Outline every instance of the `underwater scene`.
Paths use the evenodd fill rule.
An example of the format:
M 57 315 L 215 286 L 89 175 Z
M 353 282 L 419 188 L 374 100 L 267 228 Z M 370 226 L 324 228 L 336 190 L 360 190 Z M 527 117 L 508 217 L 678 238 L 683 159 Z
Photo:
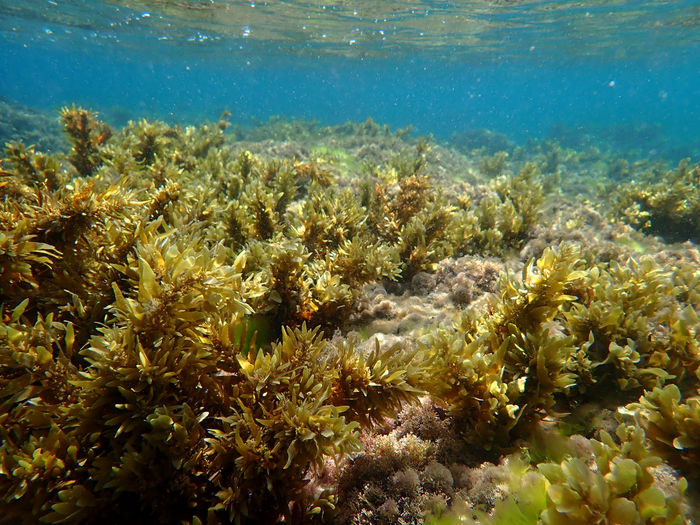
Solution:
M 700 521 L 700 6 L 696 0 L 536 0 L 376 1 L 220 0 L 0 0 L 0 524 L 363 524 L 495 525 L 684 524 Z

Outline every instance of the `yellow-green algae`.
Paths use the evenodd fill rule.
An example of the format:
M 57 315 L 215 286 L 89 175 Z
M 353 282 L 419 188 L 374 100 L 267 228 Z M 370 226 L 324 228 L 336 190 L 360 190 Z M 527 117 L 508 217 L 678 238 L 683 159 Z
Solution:
M 672 524 L 686 523 L 682 501 L 688 484 L 683 477 L 673 486 L 662 491 L 654 476 L 654 468 L 661 463 L 661 459 L 649 453 L 645 445 L 645 433 L 637 426 L 620 424 L 616 431 L 616 440 L 607 432 L 601 431 L 600 439 L 588 440 L 588 454 L 566 443 L 567 450 L 563 458 L 539 463 L 534 469 L 525 456 L 513 455 L 508 458 L 508 496 L 497 503 L 491 514 L 478 510 L 474 512 L 456 505 L 450 515 L 427 520 L 432 525 L 447 525 L 479 523 L 493 525 L 541 523 L 545 525 L 581 525 L 594 523 L 625 524 L 657 523 Z
M 55 170 L 32 150 L 8 146 L 3 183 L 2 320 L 2 507 L 9 519 L 27 522 L 82 522 L 89 521 L 184 522 L 307 520 L 333 508 L 332 495 L 304 491 L 307 468 L 320 468 L 327 457 L 341 457 L 358 448 L 357 427 L 391 415 L 400 403 L 417 398 L 424 373 L 421 359 L 393 347 L 360 357 L 350 345 L 333 346 L 303 322 L 328 323 L 357 293 L 340 280 L 353 269 L 351 285 L 379 277 L 386 262 L 377 262 L 365 273 L 355 271 L 373 254 L 355 249 L 356 234 L 340 232 L 336 245 L 305 244 L 286 212 L 298 185 L 325 184 L 313 167 L 287 163 L 262 164 L 245 152 L 237 156 L 211 147 L 220 140 L 224 126 L 183 130 L 144 121 L 133 124 L 102 149 L 103 127 L 91 112 L 69 107 L 62 112 L 74 146 L 54 184 Z M 261 312 L 273 311 L 278 323 L 298 326 L 284 329 L 281 340 L 260 353 L 242 343 L 241 326 L 253 312 L 252 303 Z M 231 239 L 231 201 L 249 209 L 253 226 Z M 225 191 L 206 204 L 213 176 L 229 169 Z M 256 258 L 260 249 L 271 255 Z
M 615 214 L 638 230 L 659 235 L 671 241 L 679 242 L 690 240 L 697 242 L 700 238 L 700 165 L 690 165 L 689 159 L 683 159 L 675 170 L 667 171 L 660 180 L 654 172 L 638 174 L 638 179 L 622 185 L 612 194 Z
M 343 328 L 363 284 L 384 279 L 407 281 L 446 257 L 468 253 L 504 255 L 520 248 L 531 234 L 546 195 L 539 166 L 526 163 L 516 175 L 503 173 L 507 156 L 484 157 L 483 168 L 494 176 L 487 193 L 477 198 L 440 189 L 426 169 L 427 142 L 421 142 L 386 165 L 367 166 L 362 184 L 344 190 L 331 183 L 339 176 L 332 163 L 300 159 L 267 160 L 225 145 L 226 115 L 216 124 L 183 128 L 142 120 L 114 133 L 91 112 L 74 106 L 62 109 L 61 118 L 73 148 L 67 156 L 48 156 L 17 142 L 7 144 L 0 169 L 0 436 L 0 506 L 9 519 L 25 523 L 44 522 L 304 522 L 330 519 L 338 502 L 332 492 L 309 483 L 332 457 L 339 460 L 360 450 L 359 432 L 394 416 L 400 407 L 426 394 L 445 407 L 464 441 L 494 451 L 509 452 L 517 438 L 527 441 L 542 421 L 575 421 L 581 400 L 601 401 L 619 389 L 617 404 L 627 416 L 615 439 L 605 432 L 590 441 L 594 453 L 589 459 L 572 454 L 513 466 L 529 482 L 513 482 L 512 496 L 481 521 L 518 519 L 525 523 L 681 523 L 685 480 L 664 495 L 648 470 L 660 461 L 647 450 L 647 443 L 686 474 L 697 468 L 698 316 L 700 271 L 691 265 L 665 269 L 648 257 L 602 263 L 592 250 L 569 243 L 549 248 L 525 265 L 520 277 L 506 273 L 485 311 L 465 311 L 453 328 L 440 327 L 416 349 L 396 345 L 360 352 L 353 339 L 327 341 L 320 330 Z M 368 121 L 359 127 L 382 138 L 389 132 Z M 559 156 L 542 164 L 547 171 L 558 170 Z M 682 168 L 678 180 L 697 171 Z

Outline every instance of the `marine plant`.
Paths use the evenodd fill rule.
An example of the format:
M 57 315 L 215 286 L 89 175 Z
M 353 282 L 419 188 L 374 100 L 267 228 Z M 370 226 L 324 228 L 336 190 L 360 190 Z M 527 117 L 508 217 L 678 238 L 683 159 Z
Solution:
M 645 430 L 651 441 L 653 448 L 659 455 L 695 480 L 697 473 L 700 444 L 700 389 L 690 395 L 684 396 L 676 384 L 670 384 L 663 387 L 657 387 L 641 396 L 638 402 L 629 404 L 624 408 L 624 412 L 633 416 Z
M 398 264 L 390 247 L 372 239 L 363 223 L 361 209 L 348 193 L 321 198 L 328 175 L 321 166 L 284 160 L 265 163 L 246 151 L 236 154 L 220 145 L 224 125 L 182 129 L 145 121 L 130 124 L 105 146 L 99 125 L 89 111 L 71 107 L 63 112 L 74 141 L 71 161 L 77 171 L 60 171 L 58 161 L 17 144 L 9 146 L 2 166 L 5 195 L 1 209 L 0 414 L 0 507 L 12 521 L 78 523 L 98 520 L 171 523 L 309 521 L 333 509 L 334 495 L 309 486 L 309 476 L 358 448 L 358 429 L 377 423 L 423 393 L 426 364 L 420 352 L 406 353 L 399 345 L 363 351 L 353 342 L 330 343 L 303 321 L 333 329 L 343 322 L 362 283 L 396 274 Z M 233 198 L 241 209 L 257 211 L 252 221 L 239 214 L 244 229 L 239 242 L 228 242 L 225 217 L 236 216 L 222 199 Z M 263 326 L 260 315 L 274 317 L 279 338 L 260 349 L 248 332 Z M 219 183 L 225 191 L 208 201 L 201 196 Z M 315 227 L 329 234 L 306 235 Z
M 0 312 L 0 428 L 0 506 L 6 519 L 14 522 L 27 523 L 37 522 L 49 509 L 42 506 L 50 497 L 65 486 L 63 475 L 74 467 L 78 450 L 76 442 L 68 437 L 62 425 L 61 407 L 74 398 L 75 389 L 69 381 L 76 377 L 74 337 L 72 325 L 55 321 L 53 313 L 45 317 L 39 314 L 32 323 L 25 315 L 29 301 L 25 299 L 10 311 L 4 305 Z
M 26 146 L 21 142 L 7 142 L 4 149 L 5 157 L 2 161 L 8 164 L 9 171 L 1 172 L 6 178 L 1 186 L 3 195 L 12 196 L 18 193 L 24 193 L 23 197 L 28 197 L 25 186 L 34 187 L 44 187 L 49 190 L 56 190 L 61 183 L 60 163 L 53 157 L 36 151 L 34 146 Z
M 16 295 L 19 290 L 23 290 L 25 294 L 28 290 L 38 288 L 38 276 L 43 268 L 50 268 L 52 262 L 57 256 L 57 252 L 51 245 L 34 241 L 31 235 L 19 235 L 15 233 L 2 231 L 0 235 L 0 296 L 4 301 Z
M 234 167 L 235 182 L 227 186 L 227 196 L 236 199 L 226 204 L 222 203 L 224 230 L 216 235 L 223 235 L 233 250 L 245 249 L 249 257 L 244 272 L 245 278 L 255 282 L 262 288 L 253 302 L 257 311 L 278 319 L 280 325 L 298 326 L 303 322 L 332 329 L 350 315 L 361 285 L 384 277 L 393 279 L 397 274 L 398 262 L 390 247 L 372 238 L 361 207 L 350 191 L 339 192 L 327 187 L 328 177 L 323 168 L 312 163 L 286 162 L 264 162 L 248 152 L 241 152 Z
M 331 494 L 306 492 L 308 468 L 320 470 L 327 459 L 358 450 L 357 423 L 368 425 L 393 412 L 400 403 L 418 398 L 426 368 L 418 353 L 404 354 L 399 347 L 376 349 L 362 358 L 353 346 L 328 344 L 317 329 L 285 329 L 281 341 L 265 352 L 243 346 L 240 325 L 251 310 L 245 301 L 241 273 L 246 261 L 242 254 L 231 267 L 226 264 L 222 244 L 202 249 L 196 237 L 160 231 L 157 224 L 142 231 L 121 270 L 124 284 L 113 284 L 114 299 L 104 325 L 80 353 L 85 360 L 72 363 L 75 352 L 73 327 L 39 317 L 34 325 L 27 324 L 26 301 L 2 318 L 2 370 L 0 395 L 4 415 L 0 486 L 4 508 L 23 521 L 72 522 L 92 521 L 112 508 L 112 517 L 139 522 L 203 522 L 308 520 L 334 507 Z
M 317 121 L 294 118 L 289 118 L 279 115 L 274 115 L 269 117 L 266 121 L 257 121 L 252 129 L 248 130 L 242 130 L 246 139 L 251 140 L 276 140 L 280 141 L 293 140 L 298 140 L 311 137 L 316 137 L 320 134 L 319 125 Z
M 504 275 L 500 283 L 501 299 L 490 307 L 490 312 L 478 318 L 468 311 L 463 314 L 453 330 L 443 328 L 434 335 L 428 344 L 429 355 L 434 359 L 432 369 L 436 379 L 430 392 L 446 402 L 457 423 L 464 426 L 465 439 L 489 448 L 495 443 L 503 444 L 509 441 L 510 432 L 531 422 L 541 410 L 547 411 L 553 408 L 556 395 L 563 394 L 576 383 L 571 367 L 576 350 L 573 339 L 556 326 L 555 317 L 575 298 L 566 292 L 583 277 L 576 247 L 564 244 L 558 252 L 549 248 L 537 262 L 531 261 L 523 268 L 521 284 Z
M 461 254 L 472 253 L 502 255 L 509 250 L 517 249 L 521 246 L 536 223 L 544 198 L 544 194 L 540 173 L 535 164 L 529 162 L 516 176 L 503 175 L 491 181 L 490 186 L 493 192 L 485 196 L 474 206 L 469 198 L 461 200 L 452 235 L 452 244 L 456 253 Z
M 443 328 L 433 335 L 427 346 L 438 379 L 431 391 L 446 402 L 457 423 L 464 426 L 465 439 L 487 446 L 506 442 L 510 432 L 527 434 L 529 426 L 547 414 L 576 406 L 574 392 L 582 399 L 603 399 L 607 392 L 620 390 L 638 394 L 643 388 L 652 389 L 673 379 L 678 385 L 697 382 L 694 374 L 700 361 L 697 336 L 699 324 L 694 307 L 677 298 L 682 295 L 676 284 L 682 274 L 687 282 L 696 271 L 688 269 L 664 270 L 648 258 L 609 265 L 588 262 L 578 246 L 563 243 L 558 250 L 546 249 L 541 258 L 525 264 L 520 281 L 506 275 L 499 282 L 499 295 L 492 298 L 487 312 L 477 315 L 469 311 L 463 313 L 452 329 Z M 618 398 L 619 405 L 625 404 L 624 398 Z
M 633 181 L 623 185 L 613 192 L 611 202 L 616 216 L 640 231 L 661 236 L 672 242 L 681 242 L 688 239 L 697 242 L 700 238 L 700 191 L 700 166 L 689 163 L 689 159 L 682 160 L 675 170 L 669 171 L 659 179 L 651 176 L 644 177 L 638 181 Z
M 594 363 L 595 379 L 581 377 L 579 383 L 583 391 L 586 383 L 595 382 L 599 388 L 612 379 L 621 390 L 634 390 L 642 386 L 649 389 L 662 385 L 671 379 L 679 385 L 693 380 L 700 353 L 697 340 L 698 318 L 693 305 L 682 299 L 683 289 L 676 283 L 681 280 L 691 280 L 698 270 L 685 267 L 666 269 L 647 256 L 637 260 L 632 258 L 623 264 L 613 261 L 606 267 L 593 267 L 586 275 L 578 294 L 579 298 L 564 315 L 568 329 L 584 347 L 587 358 Z
M 539 463 L 534 467 L 517 455 L 508 457 L 509 475 L 507 496 L 496 504 L 491 515 L 481 511 L 472 512 L 462 509 L 441 521 L 433 520 L 428 523 L 476 523 L 493 525 L 511 523 L 541 523 L 549 525 L 581 525 L 593 523 L 640 524 L 662 523 L 679 525 L 687 522 L 684 504 L 684 495 L 688 485 L 683 477 L 669 487 L 664 487 L 656 480 L 654 468 L 661 463 L 661 458 L 648 454 L 644 433 L 639 427 L 620 425 L 615 432 L 617 440 L 605 431 L 601 431 L 600 440 L 589 439 L 590 454 L 569 453 L 562 460 Z M 476 514 L 476 522 L 469 514 Z
M 336 251 L 345 243 L 368 235 L 364 210 L 360 207 L 359 203 L 349 190 L 339 194 L 331 189 L 320 189 L 313 189 L 302 202 L 299 212 L 292 215 L 292 226 L 303 243 L 311 252 L 321 257 Z
M 334 249 L 315 257 L 300 240 L 292 237 L 287 239 L 275 239 L 269 242 L 255 241 L 248 242 L 246 251 L 248 259 L 244 272 L 248 281 L 257 291 L 251 299 L 256 311 L 273 317 L 282 325 L 298 326 L 303 322 L 331 329 L 340 324 L 350 315 L 361 285 L 381 278 L 385 276 L 390 278 L 397 273 L 398 263 L 390 250 L 380 245 L 371 245 L 368 241 L 358 238 L 346 242 Z M 375 250 L 366 250 L 369 246 Z
M 520 275 L 506 273 L 483 309 L 462 312 L 453 328 L 439 328 L 417 347 L 322 335 L 343 329 L 365 283 L 397 279 L 406 281 L 450 255 L 468 253 L 507 255 L 524 244 L 538 219 L 544 195 L 538 168 L 528 163 L 517 175 L 496 177 L 482 195 L 438 190 L 437 176 L 429 176 L 428 143 L 417 141 L 409 150 L 368 148 L 365 183 L 360 189 L 324 155 L 276 158 L 255 144 L 235 145 L 228 143 L 226 114 L 217 123 L 183 127 L 142 119 L 113 134 L 89 111 L 64 107 L 62 119 L 74 149 L 66 157 L 45 155 L 16 141 L 6 145 L 0 173 L 0 512 L 17 522 L 136 522 L 227 523 L 328 521 L 337 503 L 326 474 L 334 472 L 332 461 L 358 457 L 361 431 L 385 425 L 403 407 L 430 393 L 462 447 L 487 448 L 492 455 L 514 448 L 514 438 L 529 440 L 542 420 L 565 421 L 572 428 L 581 401 L 598 401 L 614 392 L 618 406 L 642 396 L 637 404 L 628 405 L 659 455 L 688 471 L 696 465 L 699 273 L 693 265 L 664 266 L 649 258 L 604 262 L 581 247 L 562 243 L 525 264 Z M 546 522 L 571 523 L 586 519 L 678 521 L 683 482 L 662 500 L 649 472 L 659 460 L 642 455 L 643 432 L 626 426 L 616 441 L 603 433 L 590 443 L 596 457 L 571 454 L 516 468 L 533 486 L 511 485 L 515 499 L 504 505 Z M 418 479 L 432 496 L 411 511 L 443 511 L 454 492 L 448 467 L 433 457 L 429 440 L 402 438 L 407 454 L 385 448 L 395 488 L 410 492 Z M 372 122 L 347 127 L 345 141 L 360 141 L 355 132 L 385 144 L 403 144 L 399 136 Z M 386 499 L 374 515 L 389 521 L 398 507 Z M 307 138 L 319 132 L 301 123 Z
M 408 281 L 418 272 L 432 269 L 432 266 L 452 253 L 451 246 L 448 240 L 453 223 L 453 208 L 442 193 L 431 184 L 429 175 L 422 175 L 425 163 L 424 157 L 427 146 L 424 142 L 419 142 L 413 160 L 399 162 L 400 171 L 395 171 L 398 178 L 397 184 L 392 186 L 385 182 L 376 183 L 373 189 L 365 193 L 363 199 L 367 209 L 367 220 L 370 233 L 378 240 L 395 248 L 401 261 L 401 269 L 400 280 Z
M 115 278 L 113 264 L 120 263 L 132 244 L 132 233 L 139 221 L 138 212 L 133 217 L 129 214 L 138 207 L 129 190 L 120 185 L 107 186 L 93 180 L 75 179 L 74 183 L 65 185 L 55 191 L 39 188 L 33 190 L 34 199 L 8 199 L 3 204 L 3 224 L 6 253 L 3 272 L 14 274 L 9 284 L 18 279 L 16 266 L 22 258 L 25 262 L 21 286 L 3 286 L 2 300 L 9 305 L 16 305 L 25 298 L 31 298 L 30 309 L 47 314 L 61 308 L 60 319 L 69 319 L 76 324 L 80 344 L 84 343 L 92 329 L 93 323 L 103 317 L 111 296 L 109 282 Z
M 80 175 L 84 177 L 91 175 L 102 163 L 102 158 L 99 149 L 112 135 L 112 129 L 104 123 L 99 121 L 96 113 L 73 105 L 61 108 L 60 115 L 61 121 L 72 145 L 71 153 L 68 158 Z
M 503 152 L 511 151 L 515 146 L 512 140 L 502 133 L 484 129 L 469 129 L 459 132 L 453 133 L 449 140 L 450 144 L 457 149 L 466 153 L 471 153 L 480 152 L 493 155 L 498 152 L 505 151 Z
M 479 168 L 486 175 L 491 178 L 494 178 L 502 175 L 506 167 L 506 163 L 509 155 L 506 151 L 499 151 L 490 156 L 483 156 Z
M 278 328 L 286 323 L 297 325 L 304 321 L 332 328 L 349 315 L 359 287 L 349 288 L 342 280 L 349 277 L 355 286 L 383 276 L 395 277 L 394 256 L 367 236 L 361 210 L 349 193 L 338 195 L 325 189 L 331 179 L 328 169 L 312 161 L 277 160 L 265 161 L 245 150 L 236 153 L 220 145 L 225 127 L 221 122 L 214 126 L 183 129 L 143 120 L 131 123 L 103 149 L 106 176 L 128 172 L 128 185 L 150 193 L 147 220 L 154 220 L 161 214 L 168 223 L 206 225 L 208 242 L 224 241 L 235 254 L 244 249 L 257 254 L 266 242 L 265 253 L 278 253 L 277 257 L 257 258 L 251 254 L 244 278 L 272 287 L 266 292 L 260 291 L 256 303 L 258 311 L 279 318 Z M 303 257 L 303 279 L 274 278 L 285 271 L 281 260 L 294 261 L 297 237 L 311 253 Z M 208 192 L 207 186 L 220 188 L 213 199 L 199 198 Z M 284 280 L 294 284 L 286 293 L 279 288 Z M 355 249 L 374 245 L 379 250 Z M 293 250 L 287 256 L 280 253 L 287 249 Z M 275 270 L 275 260 L 282 266 Z M 257 260 L 266 264 L 252 264 Z

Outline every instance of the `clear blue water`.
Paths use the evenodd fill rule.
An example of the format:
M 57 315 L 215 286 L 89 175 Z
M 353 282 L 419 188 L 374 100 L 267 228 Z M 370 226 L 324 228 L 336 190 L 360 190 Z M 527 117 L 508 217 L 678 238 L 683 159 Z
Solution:
M 529 1 L 306 2 L 160 1 L 33 1 L 0 1 L 0 95 L 25 105 L 50 109 L 74 102 L 96 109 L 117 120 L 153 116 L 173 121 L 198 121 L 215 118 L 227 107 L 240 122 L 280 115 L 337 123 L 370 117 L 393 126 L 413 125 L 416 131 L 444 137 L 476 127 L 499 131 L 519 141 L 546 136 L 556 127 L 600 130 L 620 126 L 643 131 L 628 136 L 643 151 L 653 154 L 656 140 L 673 143 L 678 155 L 700 153 L 700 1 L 583 1 L 573 2 Z

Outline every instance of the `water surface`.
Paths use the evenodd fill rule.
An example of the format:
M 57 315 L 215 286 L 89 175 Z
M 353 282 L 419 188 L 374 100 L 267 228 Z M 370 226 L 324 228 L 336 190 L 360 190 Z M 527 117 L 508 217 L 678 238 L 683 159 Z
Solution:
M 77 101 L 123 120 L 144 115 L 178 121 L 213 119 L 226 107 L 241 121 L 278 114 L 333 123 L 370 117 L 395 126 L 412 125 L 419 132 L 445 137 L 472 128 L 487 128 L 505 133 L 519 141 L 548 135 L 553 126 L 597 130 L 620 126 L 653 131 L 691 154 L 697 149 L 700 135 L 700 5 L 693 1 L 522 1 L 400 2 L 346 1 L 340 2 L 258 1 L 84 1 L 33 0 L 22 2 L 0 1 L 0 95 L 27 105 L 50 108 Z

